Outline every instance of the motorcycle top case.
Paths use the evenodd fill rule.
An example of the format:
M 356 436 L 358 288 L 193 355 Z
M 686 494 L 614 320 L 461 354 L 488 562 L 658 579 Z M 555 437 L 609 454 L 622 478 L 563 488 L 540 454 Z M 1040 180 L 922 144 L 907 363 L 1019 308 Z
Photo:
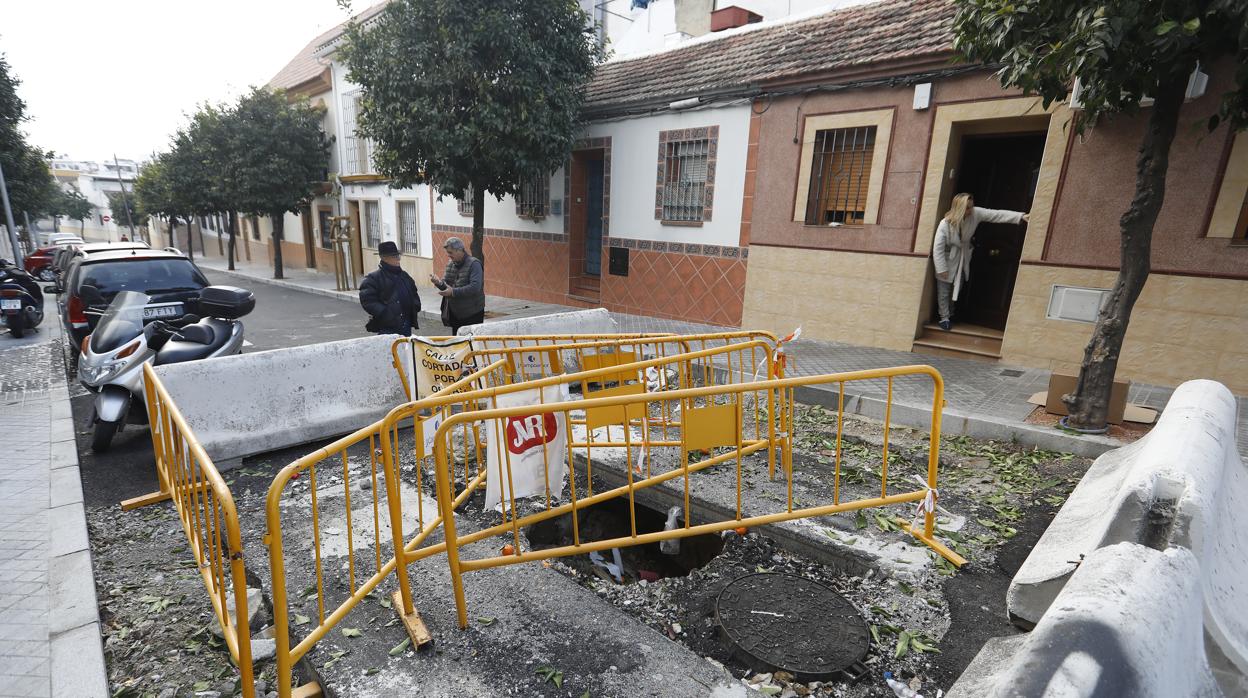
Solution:
M 202 289 L 197 303 L 200 315 L 228 319 L 235 319 L 243 317 L 252 311 L 255 306 L 255 297 L 251 291 L 237 287 L 227 286 L 210 286 Z

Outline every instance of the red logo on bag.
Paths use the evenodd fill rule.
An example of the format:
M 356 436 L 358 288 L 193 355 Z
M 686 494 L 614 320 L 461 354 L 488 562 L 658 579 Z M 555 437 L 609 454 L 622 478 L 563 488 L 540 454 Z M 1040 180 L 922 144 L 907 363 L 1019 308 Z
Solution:
M 507 421 L 508 449 L 514 456 L 522 454 L 530 449 L 553 441 L 557 435 L 557 422 L 554 413 L 547 413 L 543 415 L 531 415 L 519 417 L 509 417 Z

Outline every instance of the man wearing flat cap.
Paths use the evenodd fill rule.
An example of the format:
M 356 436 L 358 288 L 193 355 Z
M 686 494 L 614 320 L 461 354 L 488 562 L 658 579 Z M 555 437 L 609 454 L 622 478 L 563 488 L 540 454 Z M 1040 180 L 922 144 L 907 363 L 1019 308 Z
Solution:
M 381 259 L 378 269 L 368 274 L 360 284 L 359 296 L 361 305 L 371 317 L 365 327 L 368 331 L 380 334 L 392 334 L 411 336 L 413 328 L 418 328 L 418 314 L 421 308 L 420 298 L 414 280 L 400 266 L 401 256 L 395 241 L 386 241 L 379 245 L 378 252 Z
M 442 319 L 444 324 L 451 328 L 453 335 L 462 327 L 483 323 L 485 298 L 483 279 L 483 268 L 480 261 L 468 254 L 463 242 L 459 238 L 451 237 L 446 241 L 444 248 L 449 258 L 443 279 L 430 274 L 430 280 L 438 289 L 442 298 Z

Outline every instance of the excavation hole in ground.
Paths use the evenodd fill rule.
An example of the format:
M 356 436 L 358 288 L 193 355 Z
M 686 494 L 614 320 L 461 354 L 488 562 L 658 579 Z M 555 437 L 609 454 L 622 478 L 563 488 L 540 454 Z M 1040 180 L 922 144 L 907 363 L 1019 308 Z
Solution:
M 619 580 L 603 565 L 595 564 L 589 554 L 565 557 L 562 562 L 582 571 L 596 574 L 605 579 L 631 584 L 641 580 L 656 581 L 661 578 L 686 576 L 693 570 L 702 568 L 723 551 L 724 541 L 719 534 L 705 534 L 667 542 L 670 555 L 659 542 L 618 548 L 620 560 Z M 581 543 L 631 536 L 628 500 L 615 499 L 578 511 L 577 523 Z M 524 529 L 532 549 L 539 550 L 573 544 L 572 514 L 539 522 Z M 665 530 L 669 513 L 635 503 L 637 535 Z M 616 564 L 613 550 L 604 550 L 600 554 L 603 563 Z M 675 526 L 684 527 L 683 515 L 677 513 Z

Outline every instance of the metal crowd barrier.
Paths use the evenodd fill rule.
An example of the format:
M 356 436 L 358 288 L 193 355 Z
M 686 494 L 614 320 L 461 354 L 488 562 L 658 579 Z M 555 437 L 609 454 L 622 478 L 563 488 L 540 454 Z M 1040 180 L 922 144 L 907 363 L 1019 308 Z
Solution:
M 240 688 L 243 698 L 256 698 L 252 659 L 243 546 L 236 506 L 228 486 L 201 446 L 152 368 L 148 363 L 144 368 L 146 403 L 151 429 L 157 471 L 161 485 L 161 492 L 126 503 L 126 509 L 165 499 L 172 500 L 209 596 L 215 617 L 221 628 L 229 652 L 239 671 Z M 227 601 L 231 596 L 235 604 L 232 615 Z
M 406 567 L 396 567 L 395 555 L 383 555 L 383 548 L 398 549 L 404 547 L 400 485 L 397 470 L 378 458 L 380 443 L 391 443 L 398 435 L 384 435 L 382 429 L 398 430 L 398 425 L 378 422 L 363 428 L 293 462 L 278 472 L 269 488 L 266 500 L 267 533 L 265 542 L 269 550 L 276 647 L 277 689 L 280 697 L 320 695 L 320 688 L 313 682 L 297 687 L 293 685 L 295 664 L 328 632 L 371 593 L 388 575 L 397 574 L 402 589 L 409 590 Z M 307 477 L 310 514 L 314 577 L 306 595 L 316 597 L 316 623 L 303 639 L 292 645 L 290 634 L 290 576 L 287 571 L 282 520 L 283 495 L 291 482 L 306 473 Z M 317 479 L 318 465 L 341 470 L 346 526 L 348 592 L 343 599 L 331 599 L 326 587 L 320 511 Z M 352 482 L 348 450 L 367 444 L 369 469 L 364 475 L 371 486 L 373 568 L 364 570 L 356 559 L 356 532 L 352 517 Z M 472 410 L 474 403 L 457 400 L 457 392 L 478 385 L 498 386 L 506 381 L 505 362 L 497 361 L 462 378 L 444 391 L 443 402 Z M 420 531 L 412 545 L 413 549 L 441 523 L 436 516 L 426 523 L 423 511 L 424 486 L 418 476 L 417 485 Z M 386 510 L 391 530 L 388 535 L 382 531 L 381 508 Z M 404 621 L 419 617 L 409 612 Z
M 921 502 L 924 522 L 921 530 L 902 527 L 943 557 L 960 566 L 966 561 L 935 538 L 934 521 L 943 384 L 940 374 L 928 365 L 891 368 L 683 389 L 665 393 L 617 394 L 578 401 L 463 412 L 444 420 L 434 440 L 437 487 L 447 556 L 461 628 L 468 625 L 462 574 L 468 571 L 719 532 L 732 528 L 756 526 L 902 503 Z M 832 503 L 798 508 L 794 506 L 792 457 L 793 423 L 778 430 L 770 409 L 766 438 L 748 440 L 743 433 L 744 394 L 761 391 L 776 395 L 782 413 L 791 413 L 796 388 L 824 384 L 837 384 L 843 397 L 846 382 L 882 379 L 888 380 L 890 405 L 894 377 L 928 375 L 934 385 L 926 483 L 919 489 L 889 494 L 887 438 L 890 425 L 886 416 L 880 496 L 850 501 L 840 501 L 843 402 L 839 405 Z M 453 482 L 444 433 L 473 423 L 559 413 L 570 423 L 574 411 L 584 411 L 589 428 L 621 426 L 625 441 L 593 444 L 575 441 L 568 430 L 567 453 L 571 501 L 554 507 L 548 496 L 545 511 L 520 517 L 514 496 L 504 502 L 503 522 L 460 537 L 454 517 Z M 638 479 L 633 472 L 631 449 L 670 443 L 645 441 L 644 433 L 634 442 L 631 428 L 635 415 L 647 413 L 652 402 L 678 399 L 682 406 L 678 467 Z M 745 457 L 765 449 L 773 451 L 780 446 L 788 496 L 781 512 L 746 516 L 742 502 L 749 492 L 742 464 Z M 721 464 L 735 462 L 736 510 L 733 518 L 693 526 L 691 505 L 692 475 Z M 678 479 L 683 483 L 684 526 L 673 530 L 638 534 L 634 510 L 636 491 Z M 586 477 L 591 466 L 589 446 L 627 449 L 624 466 L 627 484 L 597 494 L 579 495 L 576 489 L 576 448 L 584 449 Z M 605 540 L 582 541 L 577 526 L 577 511 L 611 499 L 628 497 L 632 535 Z M 572 516 L 573 544 L 533 551 L 522 551 L 518 529 L 564 514 Z M 459 548 L 500 534 L 515 540 L 497 556 L 462 561 Z M 499 449 L 500 474 L 510 482 L 513 476 L 508 449 Z M 383 459 L 393 460 L 392 443 L 383 439 Z M 689 453 L 700 452 L 706 457 L 691 464 Z M 388 426 L 404 412 L 397 410 L 385 421 Z M 545 417 L 536 420 L 545 433 Z

